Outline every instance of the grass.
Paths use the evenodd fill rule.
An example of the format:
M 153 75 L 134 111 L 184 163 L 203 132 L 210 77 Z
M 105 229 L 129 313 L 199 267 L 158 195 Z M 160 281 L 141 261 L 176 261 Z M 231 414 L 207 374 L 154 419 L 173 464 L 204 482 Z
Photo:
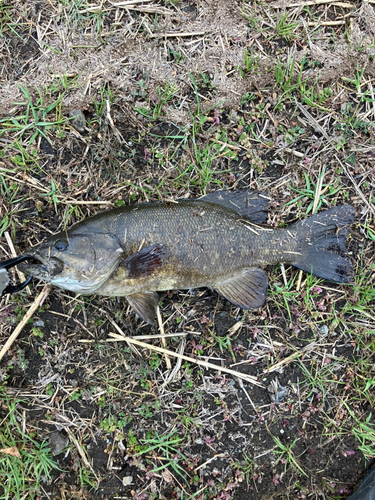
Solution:
M 317 211 L 322 208 L 322 205 L 327 207 L 329 204 L 327 198 L 335 196 L 338 192 L 342 192 L 342 186 L 337 180 L 333 180 L 328 184 L 322 184 L 325 172 L 323 171 L 317 178 L 316 182 L 312 181 L 309 175 L 305 173 L 304 176 L 306 187 L 300 188 L 292 187 L 291 189 L 299 195 L 284 206 L 293 205 L 297 205 L 297 207 L 302 207 L 302 202 L 310 201 L 305 210 L 307 214 L 311 213 L 315 205 Z M 318 197 L 318 202 L 315 204 L 316 197 Z
M 180 447 L 186 438 L 187 437 L 179 437 L 174 430 L 172 432 L 165 435 L 152 437 L 150 436 L 143 440 L 142 450 L 136 453 L 135 457 L 140 456 L 145 456 L 148 458 L 155 458 L 155 460 L 162 464 L 152 469 L 151 473 L 157 473 L 162 471 L 169 467 L 178 477 L 188 484 L 189 475 L 183 465 L 184 461 L 186 464 L 187 458 L 180 452 Z
M 178 93 L 179 89 L 176 85 L 172 85 L 167 81 L 163 89 L 159 87 L 157 89 L 157 96 L 150 96 L 150 108 L 136 107 L 135 106 L 135 110 L 148 119 L 153 122 L 159 119 L 161 115 L 163 107 Z
M 0 438 L 1 453 L 0 458 L 0 499 L 19 498 L 26 495 L 30 498 L 35 499 L 44 492 L 43 485 L 51 484 L 53 471 L 62 471 L 52 456 L 49 447 L 45 441 L 40 442 L 37 438 L 36 431 L 31 428 L 23 431 L 20 425 L 23 401 L 7 397 L 3 390 L 1 398 L 6 407 L 6 413 L 2 415 Z
M 38 89 L 38 97 L 34 100 L 30 95 L 28 88 L 20 86 L 20 89 L 27 102 L 15 103 L 16 106 L 25 107 L 24 114 L 18 115 L 14 117 L 2 119 L 0 123 L 3 128 L 1 135 L 6 134 L 11 134 L 13 140 L 21 140 L 27 135 L 26 143 L 30 146 L 38 136 L 47 139 L 47 133 L 50 129 L 66 122 L 66 118 L 61 117 L 61 109 L 62 95 L 52 103 L 48 105 L 44 102 L 44 97 Z M 54 121 L 49 122 L 47 116 L 54 110 L 56 114 Z
M 199 6 L 199 11 L 180 11 L 178 2 L 138 3 L 126 9 L 106 3 L 100 6 L 77 0 L 44 6 L 38 13 L 25 4 L 0 4 L 0 33 L 8 40 L 1 77 L 5 98 L 0 105 L 0 248 L 2 261 L 12 255 L 5 234 L 11 238 L 18 254 L 47 236 L 108 207 L 125 207 L 138 202 L 198 197 L 218 189 L 253 189 L 270 194 L 269 228 L 282 228 L 313 213 L 347 202 L 356 206 L 356 220 L 347 243 L 356 272 L 353 284 L 333 284 L 290 268 L 268 267 L 269 287 L 267 302 L 261 310 L 241 311 L 208 289 L 161 292 L 159 300 L 167 348 L 218 365 L 217 372 L 172 359 L 172 372 L 167 369 L 165 357 L 113 341 L 114 323 L 127 335 L 142 335 L 146 341 L 161 346 L 157 329 L 142 324 L 119 298 L 76 297 L 65 291 L 53 291 L 0 363 L 5 386 L 0 395 L 2 448 L 17 449 L 21 456 L 0 453 L 1 498 L 43 497 L 44 493 L 72 498 L 113 495 L 148 500 L 159 498 L 218 500 L 313 497 L 344 499 L 374 458 L 374 259 L 374 85 L 369 71 L 374 43 L 361 10 L 327 4 L 282 9 L 266 1 L 243 5 L 234 18 L 223 2 L 220 20 L 229 30 L 212 24 L 208 5 Z M 26 290 L 0 303 L 0 333 L 3 346 L 36 295 L 38 284 L 34 283 L 29 296 Z M 76 441 L 64 459 L 52 458 L 47 442 L 53 426 L 65 427 Z M 222 365 L 257 377 L 264 387 L 255 387 L 219 372 Z M 88 124 L 79 135 L 70 123 L 69 111 L 81 108 Z M 360 37 L 355 36 L 349 17 L 355 14 Z M 192 34 L 185 34 L 181 19 L 189 21 Z M 274 398 L 271 388 L 282 386 L 282 396 Z M 318 457 L 329 464 L 322 475 Z
M 357 426 L 353 427 L 352 431 L 354 435 L 360 443 L 359 450 L 363 453 L 367 460 L 374 459 L 375 455 L 375 449 L 374 445 L 375 439 L 375 426 L 372 417 L 371 412 L 367 417 L 365 421 L 363 422 L 357 420 Z
M 300 473 L 305 476 L 307 476 L 306 472 L 301 468 L 293 452 L 293 448 L 298 440 L 298 438 L 294 440 L 291 444 L 287 445 L 283 444 L 280 439 L 275 436 L 271 436 L 277 447 L 273 451 L 278 457 L 276 463 L 280 462 L 284 463 L 285 469 L 289 466 L 295 469 Z

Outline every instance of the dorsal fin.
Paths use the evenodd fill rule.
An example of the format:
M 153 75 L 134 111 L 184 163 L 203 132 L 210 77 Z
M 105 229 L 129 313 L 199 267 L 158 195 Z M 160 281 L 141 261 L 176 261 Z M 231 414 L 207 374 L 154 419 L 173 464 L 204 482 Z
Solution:
M 250 222 L 257 224 L 263 223 L 267 219 L 267 215 L 270 199 L 263 193 L 250 190 L 236 190 L 232 191 L 223 190 L 217 191 L 204 196 L 199 199 L 211 203 L 218 204 L 235 211 L 247 218 Z

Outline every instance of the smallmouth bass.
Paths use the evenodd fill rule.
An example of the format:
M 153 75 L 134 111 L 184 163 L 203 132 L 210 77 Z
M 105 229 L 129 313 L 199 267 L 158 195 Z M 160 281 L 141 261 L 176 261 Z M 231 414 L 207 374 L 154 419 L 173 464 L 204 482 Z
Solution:
M 69 229 L 52 236 L 26 253 L 32 261 L 19 263 L 19 268 L 24 274 L 36 277 L 61 288 L 81 294 L 96 294 L 106 296 L 124 296 L 142 319 L 150 323 L 154 322 L 158 291 L 210 287 L 239 308 L 248 309 L 262 307 L 266 301 L 268 282 L 267 275 L 261 268 L 267 265 L 281 263 L 288 264 L 326 280 L 343 283 L 353 280 L 353 268 L 345 247 L 345 240 L 354 217 L 354 208 L 349 205 L 338 206 L 293 224 L 285 229 L 271 229 L 260 225 L 266 220 L 269 200 L 265 195 L 252 191 L 218 191 L 197 199 L 179 200 L 173 203 L 154 202 L 118 208 L 97 214 L 74 225 Z

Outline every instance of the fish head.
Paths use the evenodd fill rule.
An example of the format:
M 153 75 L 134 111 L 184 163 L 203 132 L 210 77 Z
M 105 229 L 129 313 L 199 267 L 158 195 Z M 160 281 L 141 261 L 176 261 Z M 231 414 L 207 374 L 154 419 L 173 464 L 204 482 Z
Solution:
M 61 288 L 83 294 L 91 294 L 105 283 L 116 269 L 123 255 L 123 249 L 119 240 L 116 236 L 104 233 L 82 234 L 76 232 L 61 232 L 48 238 L 39 245 L 27 251 L 31 258 L 30 262 L 24 262 L 18 266 L 23 273 L 40 279 Z

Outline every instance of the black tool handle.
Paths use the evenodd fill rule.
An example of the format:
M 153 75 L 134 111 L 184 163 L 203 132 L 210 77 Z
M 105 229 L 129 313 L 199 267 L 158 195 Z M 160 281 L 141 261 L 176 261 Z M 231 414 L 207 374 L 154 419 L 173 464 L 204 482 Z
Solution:
M 0 269 L 9 269 L 24 261 L 34 257 L 26 254 L 21 256 L 6 260 L 0 263 Z M 2 291 L 1 297 L 7 294 L 11 294 L 19 291 L 25 288 L 31 281 L 32 277 L 30 276 L 23 282 L 17 285 L 11 286 L 13 285 L 9 285 Z

